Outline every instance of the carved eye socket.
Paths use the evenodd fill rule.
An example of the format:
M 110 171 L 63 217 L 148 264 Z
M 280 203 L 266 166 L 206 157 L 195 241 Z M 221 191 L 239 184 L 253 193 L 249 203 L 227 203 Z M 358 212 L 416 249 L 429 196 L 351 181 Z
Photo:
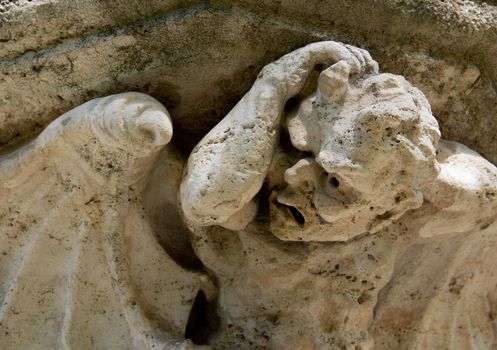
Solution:
M 341 180 L 336 174 L 332 173 L 323 172 L 321 176 L 321 182 L 322 188 L 328 197 L 337 198 L 337 196 L 341 196 L 342 195 L 341 191 L 344 188 L 340 189 L 339 188 Z
M 340 184 L 339 180 L 334 176 L 333 176 L 331 177 L 330 177 L 328 181 L 329 185 L 333 188 L 338 188 Z

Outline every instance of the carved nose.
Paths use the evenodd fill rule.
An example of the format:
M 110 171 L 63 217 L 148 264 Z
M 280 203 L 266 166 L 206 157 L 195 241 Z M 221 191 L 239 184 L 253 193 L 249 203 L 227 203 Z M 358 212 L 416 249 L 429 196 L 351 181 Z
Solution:
M 290 168 L 286 170 L 284 176 L 285 180 L 289 185 L 296 186 L 304 182 L 309 182 L 317 183 L 318 178 L 322 171 L 321 167 L 319 166 L 313 158 L 305 158 L 298 161 L 295 165 Z
M 142 133 L 153 145 L 159 146 L 164 145 L 170 142 L 173 133 L 173 129 L 171 121 L 169 115 L 165 112 L 160 110 L 154 109 L 148 109 L 143 112 L 137 119 L 135 123 L 138 131 Z

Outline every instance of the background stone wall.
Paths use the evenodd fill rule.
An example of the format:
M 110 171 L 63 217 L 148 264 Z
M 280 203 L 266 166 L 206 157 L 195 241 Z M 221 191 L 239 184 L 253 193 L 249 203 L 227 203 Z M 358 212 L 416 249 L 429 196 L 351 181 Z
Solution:
M 283 54 L 311 42 L 329 39 L 345 42 L 368 49 L 379 62 L 382 70 L 404 75 L 428 96 L 445 138 L 460 141 L 475 149 L 497 165 L 497 1 L 439 0 L 339 0 L 335 1 L 303 0 L 212 1 L 106 0 L 0 0 L 0 153 L 6 152 L 36 135 L 54 118 L 89 99 L 123 91 L 141 91 L 154 96 L 170 110 L 175 126 L 174 141 L 183 152 L 188 153 L 196 142 L 232 108 L 250 86 L 263 66 Z

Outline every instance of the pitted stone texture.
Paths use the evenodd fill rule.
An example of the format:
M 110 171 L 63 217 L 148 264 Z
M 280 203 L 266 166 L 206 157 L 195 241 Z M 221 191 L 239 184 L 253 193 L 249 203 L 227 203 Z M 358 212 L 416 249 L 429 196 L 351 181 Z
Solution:
M 137 93 L 127 93 L 90 101 L 58 118 L 32 142 L 13 153 L 0 157 L 0 290 L 0 347 L 4 349 L 124 349 L 137 348 L 186 349 L 194 346 L 183 338 L 193 300 L 205 278 L 201 273 L 186 270 L 175 263 L 159 244 L 152 227 L 146 219 L 142 196 L 148 174 L 160 151 L 172 138 L 172 124 L 166 109 L 151 97 Z
M 169 144 L 173 130 L 168 112 L 157 100 L 139 93 L 120 94 L 88 102 L 60 117 L 29 144 L 0 158 L 0 235 L 0 344 L 6 348 L 198 349 L 187 337 L 204 333 L 204 341 L 217 349 L 414 349 L 435 348 L 474 349 L 496 347 L 497 283 L 495 249 L 497 242 L 497 168 L 475 152 L 455 142 L 440 140 L 438 125 L 423 94 L 402 77 L 378 71 L 378 66 L 366 50 L 327 40 L 303 47 L 266 66 L 243 98 L 195 148 L 183 170 L 184 160 Z M 109 71 L 85 66 L 84 59 L 79 67 L 96 73 L 88 81 L 98 86 Z M 471 87 L 479 72 L 472 69 L 453 86 Z M 123 44 L 123 53 L 136 44 L 134 35 L 124 35 L 111 44 Z M 138 85 L 143 74 L 156 81 L 161 69 L 130 73 Z M 213 92 L 191 80 L 187 85 L 197 91 L 188 101 Z M 190 75 L 195 73 L 195 61 L 183 62 Z M 203 73 L 219 80 L 219 69 Z M 171 86 L 166 77 L 158 86 Z M 192 76 L 177 77 L 184 82 Z M 217 315 L 210 313 L 216 305 Z
M 332 42 L 324 42 L 310 45 L 289 54 L 263 69 L 253 87 L 230 113 L 199 143 L 190 156 L 181 192 L 183 209 L 187 218 L 197 225 L 229 224 L 231 216 L 246 215 L 245 225 L 252 219 L 245 208 L 259 191 L 270 168 L 279 132 L 278 124 L 287 124 L 291 142 L 297 150 L 310 153 L 311 157 L 300 160 L 284 171 L 284 175 L 270 185 L 273 191 L 270 208 L 273 234 L 283 240 L 324 241 L 344 241 L 367 232 L 374 233 L 400 217 L 408 210 L 418 208 L 422 203 L 421 184 L 437 176 L 438 166 L 435 161 L 435 151 L 440 134 L 437 123 L 423 94 L 401 77 L 388 74 L 378 74 L 377 64 L 366 52 Z M 333 59 L 336 63 L 319 73 L 316 90 L 308 96 L 298 96 L 301 89 L 303 94 L 317 65 L 322 66 Z M 298 103 L 297 107 L 283 115 L 284 106 L 291 98 Z
M 238 222 L 238 215 L 245 215 L 247 207 L 261 188 L 268 171 L 279 136 L 279 131 L 282 120 L 284 107 L 288 100 L 296 96 L 304 89 L 315 66 L 326 66 L 333 62 L 342 61 L 347 68 L 347 75 L 360 76 L 377 72 L 377 63 L 373 61 L 367 51 L 332 41 L 311 44 L 282 57 L 277 61 L 268 65 L 262 70 L 252 88 L 219 124 L 207 134 L 195 148 L 190 156 L 181 189 L 182 206 L 186 217 L 194 224 L 203 226 L 215 224 L 231 226 L 231 221 L 234 216 Z M 250 220 L 250 216 L 246 216 L 246 220 L 240 222 L 239 228 L 243 228 Z
M 441 140 L 438 125 L 423 94 L 402 77 L 365 69 L 358 76 L 350 73 L 347 60 L 340 60 L 330 67 L 315 67 L 316 61 L 310 60 L 301 63 L 305 53 L 318 56 L 321 50 L 330 50 L 335 43 L 324 42 L 292 52 L 262 71 L 252 88 L 229 115 L 201 141 L 190 157 L 181 189 L 185 214 L 190 223 L 206 225 L 194 228 L 194 249 L 207 268 L 218 277 L 220 328 L 211 337 L 212 346 L 221 349 L 285 349 L 290 345 L 296 349 L 408 349 L 441 348 L 470 349 L 495 347 L 495 292 L 497 277 L 493 272 L 496 258 L 491 255 L 497 241 L 497 168 L 478 154 L 458 143 Z M 246 216 L 248 225 L 233 232 L 211 224 L 226 226 L 230 217 L 245 213 L 243 203 L 250 203 L 252 197 L 260 206 L 257 216 Z M 248 127 L 250 137 L 236 127 L 238 114 L 250 125 L 253 114 L 262 127 Z M 263 151 L 271 153 L 272 164 L 242 161 L 267 156 Z M 307 77 L 300 92 L 288 93 L 299 77 Z M 279 67 L 290 75 L 282 84 Z M 375 67 L 363 51 L 358 57 Z M 273 135 L 279 131 L 281 136 L 276 143 Z M 265 182 L 258 180 L 265 174 Z
M 380 0 L 373 7 L 369 2 L 275 1 L 147 1 L 147 7 L 138 1 L 117 2 L 113 0 L 45 0 L 31 1 L 1 1 L 0 14 L 0 146 L 3 152 L 35 136 L 54 118 L 90 99 L 124 91 L 140 91 L 151 95 L 168 107 L 175 121 L 177 144 L 186 155 L 206 132 L 219 122 L 250 87 L 258 72 L 263 66 L 285 53 L 309 43 L 322 40 L 340 40 L 368 48 L 387 71 L 405 76 L 426 94 L 447 138 L 462 142 L 475 149 L 496 164 L 497 152 L 492 131 L 497 99 L 494 86 L 497 79 L 495 60 L 497 56 L 496 8 L 492 2 Z M 458 95 L 439 107 L 431 92 L 440 89 L 439 71 L 464 71 L 469 67 L 477 67 L 482 77 L 468 95 L 467 84 L 445 85 L 444 96 Z M 418 60 L 405 59 L 406 55 L 423 56 L 429 61 L 436 60 L 438 69 L 430 65 L 427 72 L 429 79 L 408 73 L 418 68 Z M 463 95 L 462 104 L 452 104 Z
M 400 217 L 408 210 L 418 208 L 422 203 L 421 184 L 436 176 L 438 169 L 434 159 L 439 135 L 438 124 L 431 114 L 429 103 L 421 93 L 401 77 L 388 74 L 375 75 L 356 82 L 349 82 L 348 70 L 344 71 L 340 62 L 320 74 L 317 92 L 302 101 L 298 108 L 289 114 L 287 122 L 291 142 L 300 151 L 309 152 L 313 155 L 298 162 L 284 172 L 284 183 L 277 184 L 271 208 L 272 222 L 272 232 L 281 239 L 323 241 L 346 240 L 366 232 L 374 233 Z M 302 213 L 302 221 L 296 227 L 290 214 L 292 210 Z

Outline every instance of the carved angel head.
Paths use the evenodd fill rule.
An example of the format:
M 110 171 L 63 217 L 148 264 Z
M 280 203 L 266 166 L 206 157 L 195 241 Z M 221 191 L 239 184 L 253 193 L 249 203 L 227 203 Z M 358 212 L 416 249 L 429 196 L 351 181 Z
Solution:
M 272 172 L 281 174 L 279 183 L 273 184 L 276 188 L 271 195 L 271 230 L 278 237 L 285 240 L 340 241 L 349 239 L 366 232 L 374 233 L 389 224 L 410 209 L 418 208 L 424 201 L 419 187 L 437 174 L 438 166 L 434 157 L 440 135 L 436 119 L 432 116 L 429 103 L 421 92 L 400 76 L 389 74 L 377 74 L 353 81 L 349 77 L 349 67 L 343 60 L 320 73 L 317 90 L 312 95 L 300 101 L 299 105 L 286 118 L 286 124 L 292 145 L 308 157 L 303 157 L 286 170 L 281 155 L 276 157 Z

